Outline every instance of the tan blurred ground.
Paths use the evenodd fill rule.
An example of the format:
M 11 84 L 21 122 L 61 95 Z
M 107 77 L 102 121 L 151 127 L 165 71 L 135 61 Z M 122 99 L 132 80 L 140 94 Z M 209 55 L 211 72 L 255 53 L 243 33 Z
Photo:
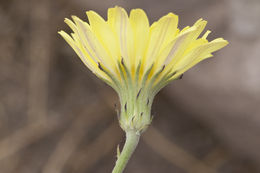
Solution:
M 98 173 L 111 172 L 116 158 L 116 148 L 119 143 L 122 148 L 124 140 L 123 133 L 118 125 L 114 105 L 118 102 L 115 92 L 99 80 L 83 65 L 69 46 L 57 35 L 57 31 L 63 29 L 69 31 L 68 27 L 64 25 L 63 19 L 73 14 L 86 19 L 84 11 L 92 9 L 105 16 L 107 8 L 116 5 L 121 5 L 128 10 L 137 7 L 145 9 L 151 21 L 155 20 L 169 12 L 173 12 L 179 15 L 181 27 L 192 24 L 201 17 L 209 21 L 207 28 L 213 31 L 209 38 L 223 37 L 230 42 L 228 46 L 215 54 L 214 58 L 201 63 L 186 73 L 183 79 L 175 82 L 161 91 L 156 98 L 153 108 L 154 120 L 151 127 L 144 134 L 136 151 L 125 172 L 144 173 L 162 173 L 166 172 L 185 173 L 259 173 L 260 155 L 260 57 L 260 0 L 254 0 L 143 0 L 73 0 L 40 1 L 34 0 L 0 0 L 0 173 Z

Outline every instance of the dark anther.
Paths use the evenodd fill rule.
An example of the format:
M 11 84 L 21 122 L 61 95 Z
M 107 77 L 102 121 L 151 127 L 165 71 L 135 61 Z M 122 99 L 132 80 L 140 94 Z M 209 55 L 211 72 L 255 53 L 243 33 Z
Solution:
M 133 121 L 135 117 L 133 116 L 131 121 L 133 122 Z
M 165 69 L 165 65 L 163 65 L 163 68 L 162 66 L 161 72 Z
M 172 77 L 173 76 L 178 72 L 176 71 L 172 73 Z
M 182 79 L 183 78 L 183 74 L 182 73 L 179 77 L 179 79 Z
M 98 68 L 103 71 L 104 71 L 104 70 L 101 65 L 99 61 L 98 64 Z
M 178 72 L 176 71 L 175 71 L 168 76 L 170 78 L 173 76 Z M 177 79 L 178 79 L 178 78 L 177 77 Z
M 122 59 L 121 57 L 121 63 L 124 67 L 125 66 L 124 61 L 123 57 Z
M 126 112 L 127 110 L 127 103 L 125 103 L 124 108 Z
M 147 106 L 149 103 L 149 99 L 147 99 Z
M 142 87 L 138 92 L 136 98 L 137 100 L 139 96 L 142 89 Z
M 142 118 L 143 112 L 139 115 L 141 115 Z

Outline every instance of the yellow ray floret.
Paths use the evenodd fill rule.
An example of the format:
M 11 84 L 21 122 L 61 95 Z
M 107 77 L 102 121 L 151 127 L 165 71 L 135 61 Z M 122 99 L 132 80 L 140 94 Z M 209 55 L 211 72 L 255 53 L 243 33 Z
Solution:
M 226 40 L 219 38 L 209 42 L 206 38 L 211 31 L 207 31 L 200 39 L 199 37 L 205 27 L 207 22 L 200 18 L 193 26 L 184 28 L 181 31 L 178 27 L 178 16 L 172 13 L 167 14 L 157 21 L 150 25 L 145 12 L 141 9 L 132 9 L 129 16 L 123 8 L 117 6 L 108 10 L 108 16 L 106 20 L 93 11 L 86 12 L 89 20 L 89 23 L 83 21 L 76 16 L 72 16 L 72 20 L 65 19 L 65 21 L 73 31 L 70 35 L 61 30 L 59 33 L 68 43 L 74 50 L 87 67 L 99 77 L 104 80 L 117 91 L 120 92 L 129 85 L 133 85 L 139 88 L 151 86 L 150 90 L 155 90 L 155 92 L 172 80 L 176 79 L 186 71 L 201 61 L 212 56 L 212 53 L 222 48 L 228 44 Z

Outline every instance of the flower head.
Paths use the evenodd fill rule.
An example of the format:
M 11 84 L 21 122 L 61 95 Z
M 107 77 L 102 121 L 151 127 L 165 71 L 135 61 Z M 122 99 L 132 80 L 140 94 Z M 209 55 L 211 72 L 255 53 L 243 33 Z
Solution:
M 207 22 L 200 18 L 192 27 L 188 26 L 180 30 L 178 27 L 178 16 L 172 13 L 167 14 L 151 25 L 150 25 L 145 12 L 140 9 L 132 9 L 129 16 L 122 7 L 108 8 L 108 16 L 106 21 L 93 11 L 86 11 L 89 23 L 83 21 L 76 16 L 72 16 L 73 20 L 65 19 L 65 21 L 73 31 L 70 35 L 61 30 L 59 33 L 68 43 L 74 50 L 87 67 L 100 78 L 113 88 L 115 89 L 119 96 L 121 104 L 121 112 L 119 118 L 121 127 L 125 130 L 134 130 L 141 133 L 151 123 L 151 107 L 153 99 L 157 92 L 170 82 L 181 77 L 183 73 L 201 61 L 212 56 L 213 52 L 229 44 L 226 40 L 219 38 L 209 42 L 206 38 L 211 31 L 206 31 L 201 38 L 200 36 L 205 27 Z

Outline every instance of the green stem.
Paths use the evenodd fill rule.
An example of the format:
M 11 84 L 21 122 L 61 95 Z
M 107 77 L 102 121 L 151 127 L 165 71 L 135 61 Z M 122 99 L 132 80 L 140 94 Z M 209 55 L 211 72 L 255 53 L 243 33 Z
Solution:
M 126 132 L 126 141 L 122 151 L 118 157 L 116 164 L 112 172 L 113 173 L 122 173 L 135 149 L 139 141 L 140 135 L 138 134 L 134 131 L 130 131 Z

